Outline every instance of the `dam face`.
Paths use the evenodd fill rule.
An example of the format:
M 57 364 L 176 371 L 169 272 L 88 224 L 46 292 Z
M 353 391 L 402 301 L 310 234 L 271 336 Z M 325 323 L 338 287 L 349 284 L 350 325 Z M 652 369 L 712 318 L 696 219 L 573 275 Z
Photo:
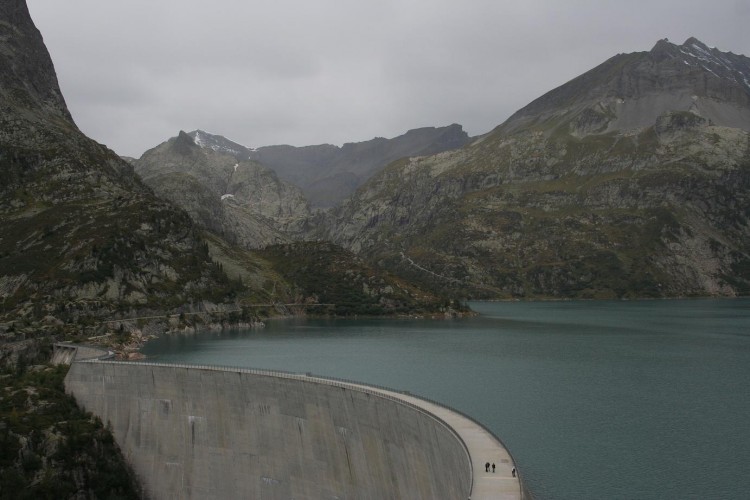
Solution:
M 412 405 L 354 386 L 301 376 L 236 369 L 90 361 L 73 363 L 64 383 L 82 407 L 100 417 L 107 424 L 150 498 L 224 499 L 231 498 L 266 499 L 467 499 L 472 489 L 472 467 L 464 443 L 441 419 Z

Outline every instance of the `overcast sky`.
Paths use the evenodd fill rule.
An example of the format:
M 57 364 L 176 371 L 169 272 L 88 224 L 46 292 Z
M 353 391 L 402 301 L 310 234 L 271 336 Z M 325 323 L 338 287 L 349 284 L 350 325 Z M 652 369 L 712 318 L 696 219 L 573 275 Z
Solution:
M 352 142 L 399 135 L 412 128 L 460 123 L 471 136 L 487 132 L 532 100 L 619 53 L 650 50 L 661 37 L 680 44 L 691 35 L 724 51 L 750 55 L 749 0 L 447 0 L 277 0 L 270 2 L 239 0 L 27 0 L 32 16 L 52 56 L 64 96 L 76 123 L 86 134 L 123 155 L 138 156 L 182 130 L 200 129 L 224 136 L 249 147 L 277 144 L 303 145 Z

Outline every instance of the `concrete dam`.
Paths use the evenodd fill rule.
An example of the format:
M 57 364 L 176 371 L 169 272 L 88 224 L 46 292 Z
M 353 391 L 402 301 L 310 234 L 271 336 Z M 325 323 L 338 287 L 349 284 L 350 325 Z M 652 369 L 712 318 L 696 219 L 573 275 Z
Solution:
M 66 390 L 85 408 L 111 427 L 114 437 L 150 498 L 159 499 L 409 499 L 526 498 L 510 454 L 491 433 L 467 417 L 439 405 L 409 395 L 358 384 L 289 373 L 202 366 L 83 360 L 78 356 L 65 379 Z M 498 471 L 485 472 L 485 462 L 494 462 Z

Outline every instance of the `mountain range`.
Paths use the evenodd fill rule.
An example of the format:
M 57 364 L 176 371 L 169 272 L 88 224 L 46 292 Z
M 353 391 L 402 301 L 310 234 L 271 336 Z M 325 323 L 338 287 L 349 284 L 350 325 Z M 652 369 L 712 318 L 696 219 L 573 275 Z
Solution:
M 365 142 L 347 143 L 340 147 L 328 144 L 300 147 L 284 145 L 260 147 L 250 152 L 250 158 L 275 171 L 281 179 L 300 187 L 313 207 L 333 207 L 349 196 L 360 186 L 389 163 L 405 157 L 430 155 L 462 147 L 470 141 L 468 134 L 457 123 L 444 127 L 427 127 L 409 130 L 405 134 L 389 139 L 378 137 Z
M 427 157 L 403 159 L 388 166 L 332 212 L 319 228 L 318 237 L 334 241 L 425 285 L 447 289 L 460 289 L 472 297 L 573 297 L 590 298 L 742 295 L 750 292 L 750 142 L 750 59 L 719 51 L 691 38 L 680 46 L 661 39 L 650 51 L 618 55 L 527 105 L 495 129 L 464 148 Z
M 234 323 L 254 321 L 261 315 L 278 314 L 273 304 L 298 302 L 314 307 L 317 298 L 334 285 L 347 287 L 350 306 L 341 310 L 355 315 L 361 308 L 377 315 L 398 311 L 436 312 L 444 308 L 444 300 L 370 267 L 345 249 L 334 251 L 338 265 L 330 271 L 330 281 L 301 279 L 294 266 L 281 265 L 247 249 L 290 241 L 290 236 L 302 231 L 309 211 L 299 189 L 278 180 L 273 172 L 253 161 L 237 159 L 201 146 L 185 133 L 150 152 L 153 163 L 140 162 L 140 177 L 129 162 L 84 135 L 75 125 L 60 91 L 52 61 L 23 0 L 9 0 L 0 4 L 0 161 L 0 365 L 17 358 L 19 346 L 30 346 L 37 338 L 76 339 L 114 335 L 112 320 L 145 316 L 151 320 L 127 323 L 127 332 L 137 332 L 150 321 L 159 323 L 158 329 L 185 327 L 187 323 L 222 320 L 222 311 L 231 310 Z M 332 254 L 329 245 L 313 242 L 305 247 L 306 258 Z M 179 169 L 173 169 L 170 158 L 179 163 Z M 189 198 L 192 204 L 175 203 Z
M 249 148 L 224 137 L 199 130 L 186 133 L 188 137 L 208 155 L 212 154 L 233 157 L 238 163 L 251 161 L 272 171 L 282 183 L 298 187 L 312 208 L 325 208 L 337 205 L 351 194 L 368 179 L 391 162 L 405 157 L 428 155 L 459 148 L 470 142 L 470 138 L 459 124 L 444 127 L 427 127 L 409 130 L 405 134 L 389 139 L 379 137 L 363 142 L 347 143 L 340 147 L 326 144 L 297 147 L 286 145 L 278 145 Z M 152 177 L 157 163 L 165 159 L 154 157 L 157 153 L 163 156 L 169 149 L 167 145 L 173 143 L 173 138 L 146 152 L 140 159 L 129 159 L 140 173 L 142 169 L 145 177 Z M 170 167 L 161 167 L 173 170 L 180 165 L 180 161 L 167 161 Z
M 251 149 L 204 131 L 183 132 L 134 159 L 125 160 L 80 132 L 65 104 L 49 54 L 23 0 L 4 0 L 0 5 L 0 361 L 6 381 L 0 474 L 7 490 L 57 498 L 88 497 L 95 494 L 137 497 L 138 488 L 106 430 L 62 394 L 63 370 L 35 366 L 24 375 L 24 363 L 43 363 L 50 340 L 105 341 L 119 349 L 144 328 L 160 332 L 214 322 L 244 323 L 276 314 L 453 316 L 465 310 L 454 298 L 613 298 L 746 295 L 750 293 L 750 58 L 713 49 L 693 38 L 680 45 L 662 39 L 649 51 L 618 55 L 530 103 L 486 135 L 470 139 L 458 125 L 412 130 L 401 136 L 338 146 L 273 146 Z
M 218 224 L 225 235 L 250 247 L 263 247 L 270 241 L 320 240 L 335 242 L 369 260 L 431 289 L 492 298 L 730 296 L 748 294 L 748 133 L 750 129 L 750 59 L 721 51 L 692 38 L 679 45 L 661 39 L 650 51 L 618 55 L 528 104 L 490 132 L 470 139 L 459 126 L 412 130 L 399 137 L 336 146 L 271 146 L 252 149 L 200 130 L 186 134 L 205 158 L 222 156 L 222 168 L 204 159 L 202 169 L 215 175 L 232 162 L 254 162 L 258 172 L 265 168 L 268 185 L 254 184 L 259 192 L 299 188 L 295 199 L 294 225 L 271 220 L 264 227 L 278 230 L 269 240 L 256 231 L 237 236 L 248 223 Z M 155 190 L 192 212 L 191 204 L 204 210 L 218 202 L 221 189 L 190 203 L 182 182 L 162 176 L 158 186 L 151 172 L 167 167 L 195 176 L 196 164 L 152 157 L 176 140 L 172 138 L 133 163 Z M 301 198 L 315 197 L 318 209 L 310 213 Z M 216 217 L 193 217 L 209 229 Z M 246 220 L 249 202 L 236 199 L 246 211 L 234 220 Z M 200 181 L 204 191 L 213 183 Z
M 459 124 L 446 127 L 415 129 L 393 139 L 378 138 L 358 143 L 348 143 L 341 147 L 326 144 L 306 147 L 268 146 L 252 149 L 221 136 L 198 130 L 187 133 L 183 132 L 146 152 L 138 159 L 128 159 L 139 176 L 157 193 L 185 209 L 198 224 L 246 248 L 261 248 L 273 244 L 304 240 L 314 224 L 312 211 L 338 204 L 369 178 L 395 159 L 459 148 L 470 139 Z
M 270 146 L 253 149 L 202 131 L 182 132 L 129 163 L 83 135 L 72 120 L 59 89 L 51 60 L 22 0 L 3 3 L 0 90 L 0 225 L 0 294 L 5 320 L 45 321 L 51 331 L 73 331 L 81 318 L 146 310 L 172 310 L 190 304 L 321 296 L 280 255 L 299 260 L 301 269 L 310 269 L 305 252 L 349 261 L 352 269 L 368 262 L 372 269 L 358 273 L 360 282 L 374 279 L 376 271 L 397 274 L 402 285 L 410 282 L 447 296 L 507 298 L 587 298 L 745 295 L 750 289 L 749 187 L 750 59 L 717 50 L 691 38 L 679 46 L 663 39 L 649 51 L 618 55 L 525 106 L 489 133 L 470 139 L 459 125 L 411 130 L 402 136 L 336 146 Z M 344 188 L 331 177 L 355 190 L 343 200 Z M 335 243 L 351 253 L 340 253 L 325 242 Z M 255 250 L 288 244 L 266 253 Z

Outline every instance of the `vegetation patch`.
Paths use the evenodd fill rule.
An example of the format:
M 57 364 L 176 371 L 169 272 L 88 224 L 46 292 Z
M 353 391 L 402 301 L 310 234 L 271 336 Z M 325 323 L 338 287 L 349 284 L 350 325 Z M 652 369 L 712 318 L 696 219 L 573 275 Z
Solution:
M 109 430 L 104 427 L 99 419 L 81 410 L 71 396 L 64 394 L 63 382 L 68 366 L 35 365 L 27 367 L 21 362 L 15 371 L 1 374 L 0 403 L 0 499 L 59 499 L 70 498 L 93 499 L 142 499 L 142 493 L 132 472 L 127 465 Z
M 422 290 L 390 274 L 372 267 L 339 246 L 324 242 L 305 242 L 286 245 L 272 246 L 258 253 L 272 264 L 275 271 L 294 287 L 297 301 L 304 304 L 307 314 L 332 314 L 338 316 L 359 316 L 410 315 L 453 313 L 464 309 L 453 301 Z

